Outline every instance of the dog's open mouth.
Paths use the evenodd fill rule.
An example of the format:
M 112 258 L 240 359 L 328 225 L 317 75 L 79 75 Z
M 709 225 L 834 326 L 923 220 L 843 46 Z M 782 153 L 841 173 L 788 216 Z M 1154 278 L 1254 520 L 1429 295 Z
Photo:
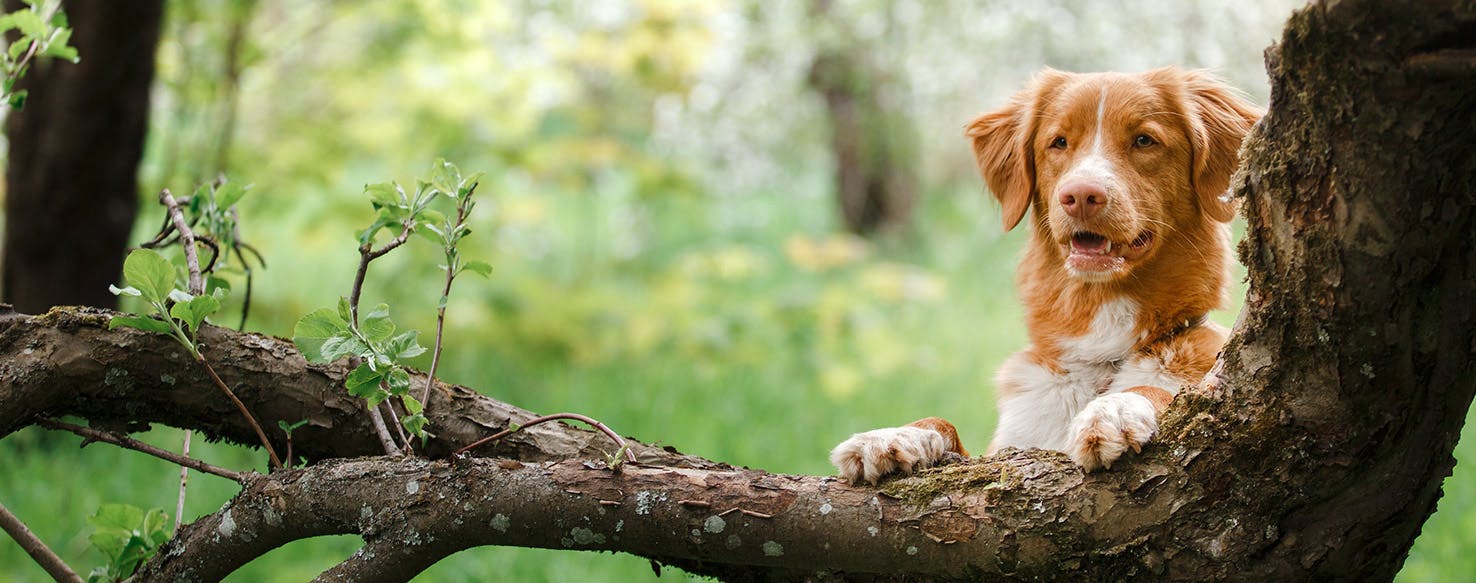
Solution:
M 1154 233 L 1146 230 L 1129 242 L 1115 242 L 1103 234 L 1087 231 L 1078 231 L 1072 235 L 1066 247 L 1068 252 L 1067 263 L 1074 270 L 1080 272 L 1103 272 L 1119 269 L 1125 262 L 1139 259 L 1147 252 L 1154 242 Z

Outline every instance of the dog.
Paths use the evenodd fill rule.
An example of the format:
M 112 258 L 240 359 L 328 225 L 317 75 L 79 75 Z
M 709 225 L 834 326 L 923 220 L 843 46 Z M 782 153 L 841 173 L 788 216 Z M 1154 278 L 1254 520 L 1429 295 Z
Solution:
M 1182 386 L 1198 382 L 1210 371 L 1228 334 L 1205 314 L 1224 305 L 1230 262 L 1228 224 L 1238 211 L 1227 193 L 1243 139 L 1264 112 L 1229 86 L 1206 71 L 1165 68 L 1139 73 L 1071 73 L 1045 69 L 1002 108 L 980 116 L 965 126 L 980 172 L 1001 206 L 1004 230 L 1010 231 L 1031 213 L 1029 240 L 1015 280 L 1024 307 L 1030 345 L 1006 359 L 996 375 L 999 421 L 988 451 L 1033 447 L 1064 451 L 1087 472 L 1110 467 L 1129 450 L 1137 452 L 1157 433 L 1158 417 Z M 968 455 L 953 424 L 933 416 L 904 426 L 857 433 L 831 450 L 830 459 L 845 480 L 872 483 L 891 473 L 905 474 Z

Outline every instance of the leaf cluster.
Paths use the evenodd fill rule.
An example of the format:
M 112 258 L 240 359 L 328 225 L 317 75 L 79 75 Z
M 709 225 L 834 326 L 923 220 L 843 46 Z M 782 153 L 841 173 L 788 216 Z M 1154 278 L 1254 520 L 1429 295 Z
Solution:
M 161 254 L 151 249 L 136 249 L 125 259 L 123 272 L 127 287 L 108 286 L 114 295 L 138 297 L 154 309 L 154 317 L 135 315 L 113 316 L 109 328 L 129 327 L 174 336 L 197 360 L 201 357 L 195 337 L 204 321 L 219 309 L 226 290 L 217 288 L 214 292 L 196 296 L 178 287 L 178 269 Z
M 88 520 L 95 530 L 89 537 L 90 544 L 102 553 L 107 561 L 106 565 L 95 568 L 88 576 L 88 582 L 119 581 L 131 576 L 142 563 L 154 555 L 162 544 L 169 538 L 168 524 L 169 518 L 161 509 L 155 508 L 146 512 L 134 506 L 122 504 L 103 504 Z
M 409 330 L 395 335 L 396 326 L 390 317 L 388 304 L 381 304 L 365 315 L 361 324 L 353 324 L 349 301 L 341 296 L 337 308 L 322 308 L 306 315 L 297 322 L 292 339 L 309 362 L 328 363 L 344 357 L 358 357 L 362 362 L 346 378 L 346 387 L 351 395 L 366 399 L 373 407 L 392 397 L 399 397 L 410 415 L 400 421 L 408 431 L 423 439 L 428 438 L 421 403 L 410 395 L 410 375 L 406 369 L 407 363 L 427 350 L 418 343 L 419 330 Z
M 36 0 L 22 0 L 24 7 L 0 17 L 0 38 L 14 30 L 19 35 L 0 55 L 0 69 L 4 76 L 0 83 L 0 99 L 14 109 L 22 109 L 27 97 L 27 91 L 14 91 L 15 85 L 28 69 L 32 58 L 38 56 L 63 59 L 74 63 L 80 61 L 77 50 L 68 44 L 72 33 L 65 15 L 59 6 L 40 3 Z

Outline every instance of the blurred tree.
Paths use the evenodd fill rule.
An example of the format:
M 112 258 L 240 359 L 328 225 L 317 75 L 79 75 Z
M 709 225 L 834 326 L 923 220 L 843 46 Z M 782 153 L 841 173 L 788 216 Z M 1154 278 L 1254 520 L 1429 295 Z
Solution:
M 67 0 L 62 4 L 74 30 L 72 41 L 82 55 L 80 63 L 39 62 L 20 83 L 33 97 L 22 110 L 11 113 L 6 125 L 9 149 L 5 211 L 6 223 L 0 297 L 23 312 L 38 313 L 53 305 L 74 304 L 114 307 L 116 300 L 107 287 L 119 279 L 125 244 L 135 217 L 138 199 L 137 170 L 143 151 L 156 46 L 163 14 L 163 0 Z M 6 0 L 7 12 L 22 6 L 18 0 Z
M 832 0 L 812 0 L 809 16 L 816 24 L 829 23 L 832 28 L 828 40 L 823 37 L 811 66 L 808 79 L 810 86 L 824 98 L 831 131 L 830 145 L 834 160 L 834 185 L 842 220 L 849 231 L 865 236 L 906 222 L 916 197 L 918 179 L 914 172 L 915 140 L 905 112 L 895 103 L 894 80 L 872 55 L 875 49 L 832 13 Z M 881 10 L 889 16 L 890 7 Z

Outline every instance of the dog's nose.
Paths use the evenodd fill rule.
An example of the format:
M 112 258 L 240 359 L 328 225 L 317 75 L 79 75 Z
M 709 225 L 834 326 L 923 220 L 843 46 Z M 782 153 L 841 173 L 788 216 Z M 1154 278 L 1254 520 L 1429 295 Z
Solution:
M 1087 181 L 1073 181 L 1062 185 L 1058 192 L 1059 202 L 1067 214 L 1075 219 L 1084 221 L 1092 218 L 1107 204 L 1108 194 L 1103 187 L 1095 183 Z

